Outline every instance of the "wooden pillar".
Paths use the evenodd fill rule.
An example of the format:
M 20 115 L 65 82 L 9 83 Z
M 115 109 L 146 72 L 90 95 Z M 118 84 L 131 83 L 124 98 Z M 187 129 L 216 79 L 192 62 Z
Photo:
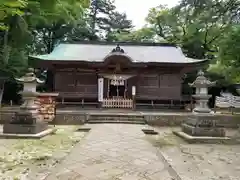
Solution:
M 104 82 L 104 78 L 98 78 L 98 103 L 99 107 L 102 107 L 103 98 L 103 94 Z
M 119 98 L 119 80 L 116 82 L 118 82 L 117 85 L 117 98 Z
M 110 79 L 108 79 L 107 83 L 108 83 L 107 96 L 108 99 L 110 95 Z
M 128 98 L 127 97 L 127 80 L 125 80 L 124 83 L 125 88 L 124 93 L 124 99 Z
M 136 108 L 136 86 L 132 86 L 132 96 L 133 106 L 133 110 L 137 109 Z

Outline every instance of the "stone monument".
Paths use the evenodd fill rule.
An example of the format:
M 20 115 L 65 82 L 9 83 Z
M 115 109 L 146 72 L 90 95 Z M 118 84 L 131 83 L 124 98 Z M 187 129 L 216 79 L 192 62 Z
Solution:
M 21 92 L 24 102 L 20 107 L 20 111 L 16 112 L 11 121 L 3 125 L 3 134 L 9 134 L 11 137 L 11 134 L 24 134 L 27 136 L 33 134 L 31 135 L 36 135 L 40 133 L 41 138 L 44 134 L 49 134 L 52 130 L 48 128 L 48 124 L 42 120 L 40 115 L 39 114 L 39 108 L 35 102 L 36 98 L 39 94 L 36 90 L 37 85 L 45 82 L 37 78 L 35 74 L 34 73 L 34 69 L 30 68 L 29 68 L 27 73 L 22 77 L 20 78 L 16 78 L 16 81 L 23 83 L 23 91 Z
M 202 139 L 202 140 L 213 139 L 225 139 L 225 129 L 217 124 L 217 120 L 214 114 L 208 106 L 208 101 L 211 96 L 212 95 L 208 95 L 208 87 L 215 85 L 215 82 L 210 81 L 204 76 L 204 72 L 200 70 L 196 79 L 193 83 L 188 85 L 196 88 L 196 92 L 193 96 L 196 100 L 196 106 L 193 110 L 191 115 L 189 117 L 182 125 L 182 131 L 180 132 L 173 132 L 177 135 L 182 137 L 187 140 Z

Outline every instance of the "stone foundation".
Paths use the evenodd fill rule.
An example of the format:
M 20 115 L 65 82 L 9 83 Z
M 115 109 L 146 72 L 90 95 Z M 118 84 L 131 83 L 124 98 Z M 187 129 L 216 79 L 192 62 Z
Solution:
M 184 124 L 186 123 L 182 124 L 182 130 L 183 132 L 192 136 L 202 136 L 221 137 L 225 137 L 225 130 L 223 128 L 205 127 L 198 127 L 192 126 L 188 124 Z
M 49 128 L 36 134 L 23 134 L 19 133 L 21 134 L 5 133 L 0 133 L 0 138 L 11 139 L 40 139 L 48 135 L 55 133 L 57 129 L 53 128 Z
M 50 123 L 50 124 L 59 125 L 81 125 L 85 123 L 87 118 L 87 115 L 82 113 L 58 113 L 60 114 L 56 114 L 55 119 L 51 122 Z
M 222 143 L 226 144 L 228 143 L 232 143 L 230 138 L 228 137 L 219 137 L 203 136 L 192 136 L 186 133 L 181 131 L 179 132 L 173 131 L 173 135 L 174 134 L 178 136 L 184 140 L 189 143 L 197 143 L 195 144 L 199 143 L 202 144 L 200 143 L 213 144 L 218 144 Z
M 166 114 L 160 115 L 154 115 L 156 114 L 150 115 L 144 115 L 144 117 L 147 122 L 147 124 L 154 126 L 179 126 L 187 120 L 191 114 L 180 114 L 172 113 L 174 114 L 170 114 L 164 115 Z M 62 113 L 57 113 L 54 121 L 48 123 L 51 123 L 49 124 L 64 125 L 79 125 L 84 124 L 88 116 L 84 113 L 68 113 L 60 112 Z M 219 126 L 221 126 L 225 128 L 238 128 L 238 125 L 240 125 L 240 116 L 238 115 L 223 115 L 219 114 L 214 116 Z M 0 112 L 0 124 L 4 124 L 10 122 L 15 113 L 14 111 L 8 111 L 6 112 Z
M 10 134 L 37 134 L 48 129 L 48 124 L 46 123 L 37 123 L 35 124 L 4 124 L 3 129 L 3 133 Z
M 223 125 L 219 125 L 219 121 L 217 121 L 216 117 L 213 115 L 212 114 L 196 113 L 197 114 L 190 115 L 188 119 L 183 123 L 181 127 L 183 132 L 188 134 L 191 136 L 199 136 L 218 137 L 224 137 L 225 135 L 225 129 L 221 126 Z
M 181 126 L 182 123 L 185 123 L 192 114 L 180 114 L 178 115 L 175 114 L 171 115 L 149 115 L 145 116 L 145 119 L 149 125 L 154 126 Z M 238 127 L 240 124 L 240 116 L 238 115 L 215 115 L 214 117 L 216 120 L 216 124 L 217 122 L 218 126 L 226 128 L 238 128 Z

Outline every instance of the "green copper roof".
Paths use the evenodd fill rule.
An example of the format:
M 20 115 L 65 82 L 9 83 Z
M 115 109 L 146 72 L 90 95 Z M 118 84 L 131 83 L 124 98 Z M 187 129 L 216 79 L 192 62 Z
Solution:
M 147 45 L 138 45 L 120 44 L 119 48 L 123 52 L 112 51 L 117 48 L 117 43 L 115 44 L 60 44 L 49 54 L 42 55 L 36 56 L 30 56 L 31 58 L 49 61 L 80 61 L 99 62 L 103 62 L 108 56 L 112 54 L 128 56 L 127 57 L 134 62 L 141 62 L 145 63 L 149 62 L 170 63 L 195 63 L 204 61 L 206 60 L 200 60 L 189 58 L 185 56 L 180 48 L 169 44 L 163 45 L 154 44 L 154 45 L 149 44 Z

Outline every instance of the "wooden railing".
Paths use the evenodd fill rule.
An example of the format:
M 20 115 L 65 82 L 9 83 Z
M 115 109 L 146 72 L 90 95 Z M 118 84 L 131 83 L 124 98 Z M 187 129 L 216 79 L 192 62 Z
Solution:
M 107 99 L 103 99 L 102 106 L 102 107 L 107 108 L 133 108 L 133 100 L 131 99 L 115 98 L 105 98 Z

